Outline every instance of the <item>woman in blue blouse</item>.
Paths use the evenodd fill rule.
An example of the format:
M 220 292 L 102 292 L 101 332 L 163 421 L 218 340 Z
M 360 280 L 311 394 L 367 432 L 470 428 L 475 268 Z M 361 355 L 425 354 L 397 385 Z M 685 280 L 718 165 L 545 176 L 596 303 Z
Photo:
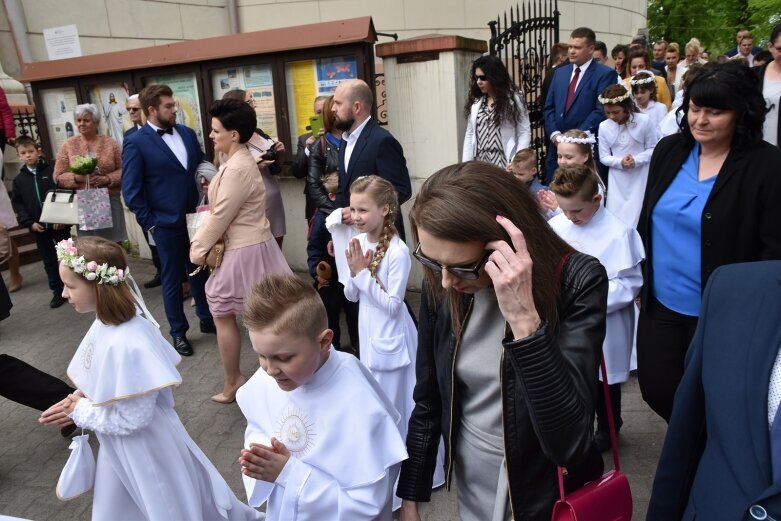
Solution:
M 682 376 L 686 352 L 697 324 L 702 291 L 711 272 L 720 265 L 781 258 L 781 226 L 778 219 L 778 206 L 781 201 L 781 150 L 762 141 L 762 129 L 766 110 L 758 80 L 749 69 L 734 63 L 708 65 L 686 90 L 680 132 L 659 141 L 650 163 L 648 184 L 638 227 L 647 252 L 644 268 L 644 285 L 637 337 L 638 375 L 643 398 L 655 412 L 669 422 L 675 391 Z

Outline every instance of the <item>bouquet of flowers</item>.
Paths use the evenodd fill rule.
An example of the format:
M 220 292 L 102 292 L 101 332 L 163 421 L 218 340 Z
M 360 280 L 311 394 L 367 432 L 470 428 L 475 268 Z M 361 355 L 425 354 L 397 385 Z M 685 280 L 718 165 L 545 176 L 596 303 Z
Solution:
M 80 175 L 88 175 L 94 172 L 97 166 L 98 161 L 96 157 L 82 156 L 75 156 L 72 161 L 69 169 L 72 173 Z

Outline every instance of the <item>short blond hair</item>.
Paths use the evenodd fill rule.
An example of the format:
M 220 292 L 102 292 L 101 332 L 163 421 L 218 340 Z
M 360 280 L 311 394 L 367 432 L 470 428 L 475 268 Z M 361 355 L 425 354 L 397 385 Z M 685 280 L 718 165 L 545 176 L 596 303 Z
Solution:
M 321 181 L 324 189 L 327 194 L 336 194 L 338 190 L 338 186 L 339 180 L 337 172 L 332 172 L 321 177 Z
M 312 339 L 316 339 L 328 326 L 326 311 L 320 296 L 311 284 L 294 275 L 270 274 L 251 289 L 245 300 L 243 321 L 248 330 L 256 331 L 270 328 L 275 335 L 285 333 Z

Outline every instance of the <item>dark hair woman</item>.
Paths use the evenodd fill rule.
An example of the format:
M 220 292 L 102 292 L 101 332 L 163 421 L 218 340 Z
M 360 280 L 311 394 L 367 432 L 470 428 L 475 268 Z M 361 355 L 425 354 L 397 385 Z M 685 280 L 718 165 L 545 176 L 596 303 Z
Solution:
M 698 321 L 702 291 L 713 270 L 724 264 L 781 258 L 781 228 L 778 224 L 778 203 L 781 199 L 781 178 L 777 170 L 781 160 L 781 150 L 761 140 L 766 110 L 756 77 L 752 71 L 737 63 L 707 64 L 685 90 L 679 133 L 662 139 L 655 148 L 650 164 L 648 181 L 638 227 L 647 252 L 637 339 L 639 382 L 643 398 L 657 414 L 669 421 L 675 392 L 682 375 L 687 350 Z
M 608 287 L 605 270 L 595 258 L 576 252 L 551 230 L 526 186 L 494 166 L 480 162 L 469 162 L 444 168 L 431 176 L 423 185 L 410 212 L 410 222 L 418 244 L 413 256 L 423 264 L 425 277 L 420 315 L 414 411 L 410 419 L 406 446 L 410 457 L 403 464 L 396 495 L 404 499 L 401 520 L 416 520 L 418 501 L 429 501 L 438 443 L 444 434 L 447 455 L 445 468 L 448 488 L 455 472 L 458 488 L 458 506 L 461 519 L 492 519 L 495 511 L 501 519 L 549 519 L 557 494 L 557 465 L 568 467 L 567 485 L 573 487 L 599 476 L 603 465 L 593 441 L 595 380 L 605 333 L 606 302 Z
M 210 205 L 209 214 L 193 239 L 190 250 L 190 260 L 197 265 L 204 265 L 208 252 L 222 238 L 226 244 L 222 264 L 211 274 L 206 285 L 206 297 L 216 326 L 218 346 L 225 371 L 225 380 L 222 392 L 211 398 L 220 403 L 234 402 L 237 389 L 246 382 L 239 365 L 241 342 L 236 316 L 242 314 L 245 294 L 268 273 L 291 273 L 290 269 L 270 230 L 270 225 L 265 213 L 265 188 L 254 157 L 246 145 L 255 134 L 256 122 L 255 112 L 247 103 L 234 99 L 225 99 L 213 102 L 209 112 L 212 117 L 210 136 L 216 153 L 223 154 L 222 166 L 209 185 L 208 197 Z
M 471 84 L 464 109 L 464 115 L 467 120 L 467 125 L 461 161 L 468 161 L 473 159 L 492 163 L 503 169 L 507 166 L 518 151 L 529 147 L 531 139 L 531 131 L 527 108 L 522 93 L 516 89 L 503 62 L 498 57 L 487 55 L 476 59 L 470 68 Z
M 781 111 L 781 24 L 777 24 L 772 31 L 768 45 L 772 59 L 762 66 L 754 69 L 760 79 L 762 92 L 769 110 L 766 116 L 763 128 L 763 136 L 764 140 L 774 145 L 781 146 Z

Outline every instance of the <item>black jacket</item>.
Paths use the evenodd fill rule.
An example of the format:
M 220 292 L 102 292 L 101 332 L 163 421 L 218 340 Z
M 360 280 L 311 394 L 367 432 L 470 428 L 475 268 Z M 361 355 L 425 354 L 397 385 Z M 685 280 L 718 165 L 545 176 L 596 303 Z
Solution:
M 764 83 L 765 73 L 768 65 L 773 62 L 769 62 L 761 66 L 751 68 L 759 79 L 760 83 L 759 87 L 761 93 L 764 87 Z M 777 124 L 777 142 L 772 144 L 777 146 L 781 146 L 781 117 L 779 117 Z M 781 97 L 776 100 L 770 100 L 770 104 L 774 106 L 774 110 L 781 111 Z
M 56 188 L 53 176 L 53 167 L 40 159 L 34 176 L 25 164 L 21 168 L 19 174 L 14 178 L 12 186 L 12 205 L 17 215 L 17 219 L 20 225 L 29 228 L 40 219 L 42 208 L 42 202 L 45 198 L 47 192 Z M 49 227 L 49 224 L 43 224 L 44 227 Z
M 564 266 L 560 287 L 559 324 L 553 329 L 545 321 L 537 331 L 525 339 L 514 341 L 511 335 L 503 341 L 502 365 L 497 377 L 501 380 L 504 440 L 511 503 L 515 521 L 550 520 L 553 505 L 558 496 L 557 465 L 567 467 L 567 489 L 573 489 L 602 474 L 603 461 L 593 443 L 593 427 L 597 372 L 605 334 L 608 282 L 604 267 L 595 258 L 575 252 Z M 415 407 L 410 419 L 407 440 L 408 459 L 403 462 L 397 492 L 399 497 L 415 501 L 429 501 L 439 439 L 444 434 L 446 483 L 450 487 L 456 441 L 461 423 L 458 390 L 454 382 L 455 358 L 459 349 L 466 349 L 453 334 L 449 305 L 443 302 L 434 309 L 425 285 L 421 306 L 416 371 L 417 381 L 414 393 Z M 464 296 L 462 310 L 465 329 L 474 297 Z
M 322 136 L 309 147 L 309 163 L 308 172 L 306 180 L 309 200 L 315 210 L 323 211 L 329 215 L 337 206 L 334 201 L 329 200 L 326 192 L 323 187 L 321 177 L 331 172 L 338 172 L 339 160 L 339 147 L 332 144 L 325 136 Z
M 743 150 L 732 150 L 725 160 L 703 210 L 701 222 L 701 285 L 703 290 L 710 275 L 717 267 L 727 264 L 765 260 L 781 259 L 781 226 L 779 222 L 779 202 L 781 198 L 781 149 L 763 141 L 759 145 Z M 643 264 L 644 286 L 641 295 L 644 310 L 649 303 L 654 274 L 652 267 L 654 248 L 651 234 L 653 209 L 678 174 L 692 147 L 682 134 L 675 134 L 662 139 L 657 145 L 650 161 L 647 187 L 637 229 L 645 246 L 646 258 Z

